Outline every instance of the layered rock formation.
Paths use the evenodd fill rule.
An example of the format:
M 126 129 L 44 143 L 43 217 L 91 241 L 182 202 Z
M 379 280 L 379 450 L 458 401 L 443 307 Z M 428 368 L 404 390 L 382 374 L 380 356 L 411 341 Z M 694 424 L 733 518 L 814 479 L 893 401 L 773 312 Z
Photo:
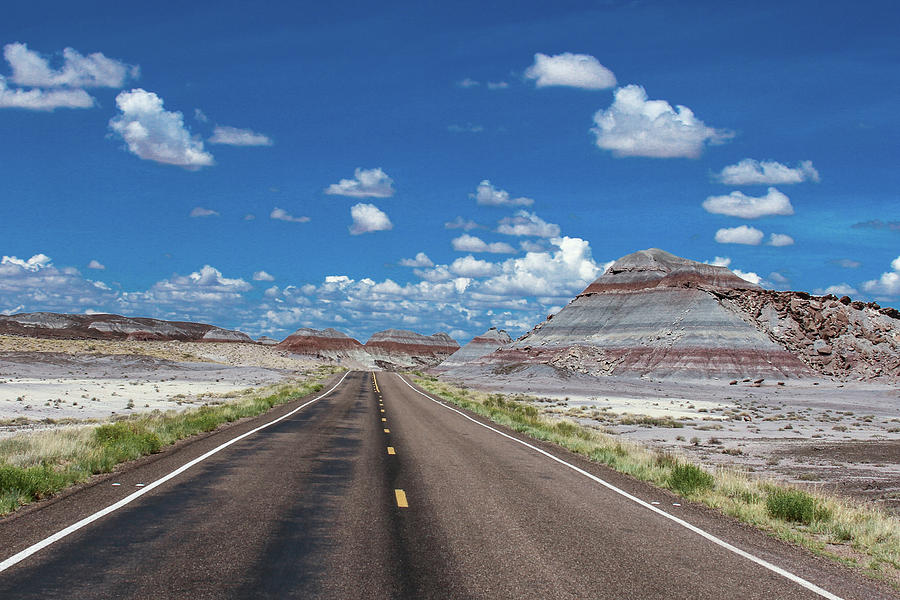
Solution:
M 341 332 L 331 328 L 323 330 L 301 328 L 281 342 L 277 348 L 297 354 L 307 355 L 340 363 L 351 368 L 397 370 L 435 366 L 459 349 L 459 345 L 445 333 L 438 333 L 428 336 L 405 330 L 391 329 L 373 334 L 365 345 Z
M 167 321 L 148 318 L 133 318 L 110 314 L 97 314 L 89 315 L 46 313 L 24 313 L 8 316 L 0 316 L 0 334 L 63 339 L 87 339 L 165 341 L 239 342 L 253 343 L 253 339 L 241 332 L 219 328 L 211 325 L 198 323 Z
M 724 304 L 717 295 L 761 291 L 758 287 L 738 277 L 727 269 L 684 259 L 658 249 L 648 249 L 621 258 L 563 309 L 506 349 L 491 354 L 488 358 L 496 367 L 508 370 L 511 365 L 543 364 L 564 372 L 575 372 L 593 375 L 643 375 L 657 377 L 772 377 L 776 378 L 813 375 L 812 369 L 772 339 L 738 310 Z
M 396 329 L 389 329 L 372 335 L 365 345 L 366 352 L 371 356 L 378 367 L 386 370 L 436 366 L 446 359 L 460 348 L 458 343 L 445 333 L 441 332 L 428 336 L 409 331 Z
M 492 327 L 482 335 L 474 338 L 468 343 L 454 353 L 436 367 L 437 371 L 448 373 L 452 375 L 455 370 L 464 368 L 469 364 L 512 343 L 512 339 L 506 331 Z

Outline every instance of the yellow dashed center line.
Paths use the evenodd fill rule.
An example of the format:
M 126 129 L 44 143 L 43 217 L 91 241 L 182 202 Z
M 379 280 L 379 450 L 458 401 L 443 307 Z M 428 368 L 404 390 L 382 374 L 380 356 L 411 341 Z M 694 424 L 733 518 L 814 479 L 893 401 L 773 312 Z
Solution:
M 385 413 L 385 410 L 383 409 L 380 410 L 381 413 Z
M 387 453 L 390 455 L 395 455 L 396 453 L 394 447 L 388 446 L 387 449 Z
M 379 390 L 376 377 L 374 373 L 374 371 L 372 375 L 373 377 L 373 382 L 375 387 L 375 391 L 379 393 L 380 395 L 380 390 Z
M 388 420 L 385 418 L 380 419 L 383 421 L 381 422 L 385 422 Z
M 388 428 L 384 428 L 384 433 L 390 433 L 390 430 Z
M 406 495 L 403 489 L 395 489 L 395 494 L 398 507 L 403 508 L 408 508 L 408 503 Z

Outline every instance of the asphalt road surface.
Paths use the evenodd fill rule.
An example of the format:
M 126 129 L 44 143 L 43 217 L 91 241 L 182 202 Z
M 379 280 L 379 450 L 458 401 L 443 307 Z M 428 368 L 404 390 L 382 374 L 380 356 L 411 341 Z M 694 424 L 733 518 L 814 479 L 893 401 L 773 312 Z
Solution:
M 523 437 L 451 409 L 415 390 L 398 374 L 377 373 L 377 385 L 371 373 L 352 372 L 330 393 L 313 402 L 312 396 L 141 461 L 94 484 L 0 520 L 0 597 L 4 599 L 23 598 L 598 598 L 894 598 L 890 589 L 696 506 L 676 506 L 678 498 L 544 444 L 515 442 Z M 22 559 L 8 560 L 85 517 L 94 520 Z M 278 422 L 252 433 L 172 476 L 173 471 L 237 437 L 279 418 Z M 144 494 L 101 516 L 94 514 L 137 492 Z

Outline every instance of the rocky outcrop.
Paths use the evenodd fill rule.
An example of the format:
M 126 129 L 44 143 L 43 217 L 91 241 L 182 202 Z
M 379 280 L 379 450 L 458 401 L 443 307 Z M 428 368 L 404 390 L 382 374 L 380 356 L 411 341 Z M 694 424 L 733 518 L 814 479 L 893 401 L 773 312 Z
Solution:
M 846 378 L 900 378 L 900 312 L 893 308 L 882 308 L 875 302 L 866 303 L 854 301 L 845 296 L 839 299 L 834 295 L 814 296 L 801 292 L 781 292 L 769 290 L 756 290 L 739 293 L 729 290 L 710 290 L 724 305 L 741 313 L 747 320 L 819 374 Z
M 367 357 L 364 347 L 360 342 L 337 330 L 332 328 L 321 330 L 306 328 L 300 328 L 277 345 L 275 348 L 297 354 L 311 356 L 360 368 L 370 368 L 371 361 Z
M 684 259 L 658 249 L 648 249 L 621 258 L 563 309 L 510 346 L 490 355 L 488 359 L 503 371 L 516 364 L 538 364 L 552 367 L 560 373 L 578 373 L 597 376 L 620 375 L 685 378 L 738 377 L 768 377 L 777 378 L 813 375 L 813 370 L 736 311 L 724 306 L 712 291 L 740 294 L 760 288 L 734 275 L 727 269 Z
M 458 369 L 464 369 L 467 365 L 512 343 L 512 339 L 506 331 L 492 327 L 482 335 L 474 338 L 450 356 L 436 367 L 437 371 L 451 374 Z
M 280 343 L 277 339 L 272 338 L 268 336 L 261 336 L 256 339 L 256 343 L 266 346 L 274 346 Z
M 459 349 L 459 344 L 448 335 L 442 332 L 427 336 L 410 331 L 395 329 L 389 329 L 372 335 L 365 345 L 366 351 L 373 359 L 379 368 L 389 370 L 436 366 Z
M 205 324 L 186 322 L 167 321 L 148 318 L 134 318 L 110 314 L 97 314 L 89 315 L 46 313 L 41 312 L 0 316 L 0 334 L 47 338 L 161 341 L 243 342 L 254 343 L 250 337 L 239 331 L 228 330 Z

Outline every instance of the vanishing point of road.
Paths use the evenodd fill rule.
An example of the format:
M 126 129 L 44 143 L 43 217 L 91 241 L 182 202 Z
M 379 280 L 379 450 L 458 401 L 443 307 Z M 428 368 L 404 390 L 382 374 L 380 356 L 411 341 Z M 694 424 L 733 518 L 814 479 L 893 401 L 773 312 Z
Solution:
M 74 491 L 26 509 L 0 521 L 0 598 L 179 598 L 535 598 L 731 598 L 779 599 L 786 598 L 893 598 L 892 591 L 839 566 L 694 505 L 553 446 L 537 442 L 435 400 L 398 374 L 354 372 L 335 378 L 319 393 L 167 450 Z

